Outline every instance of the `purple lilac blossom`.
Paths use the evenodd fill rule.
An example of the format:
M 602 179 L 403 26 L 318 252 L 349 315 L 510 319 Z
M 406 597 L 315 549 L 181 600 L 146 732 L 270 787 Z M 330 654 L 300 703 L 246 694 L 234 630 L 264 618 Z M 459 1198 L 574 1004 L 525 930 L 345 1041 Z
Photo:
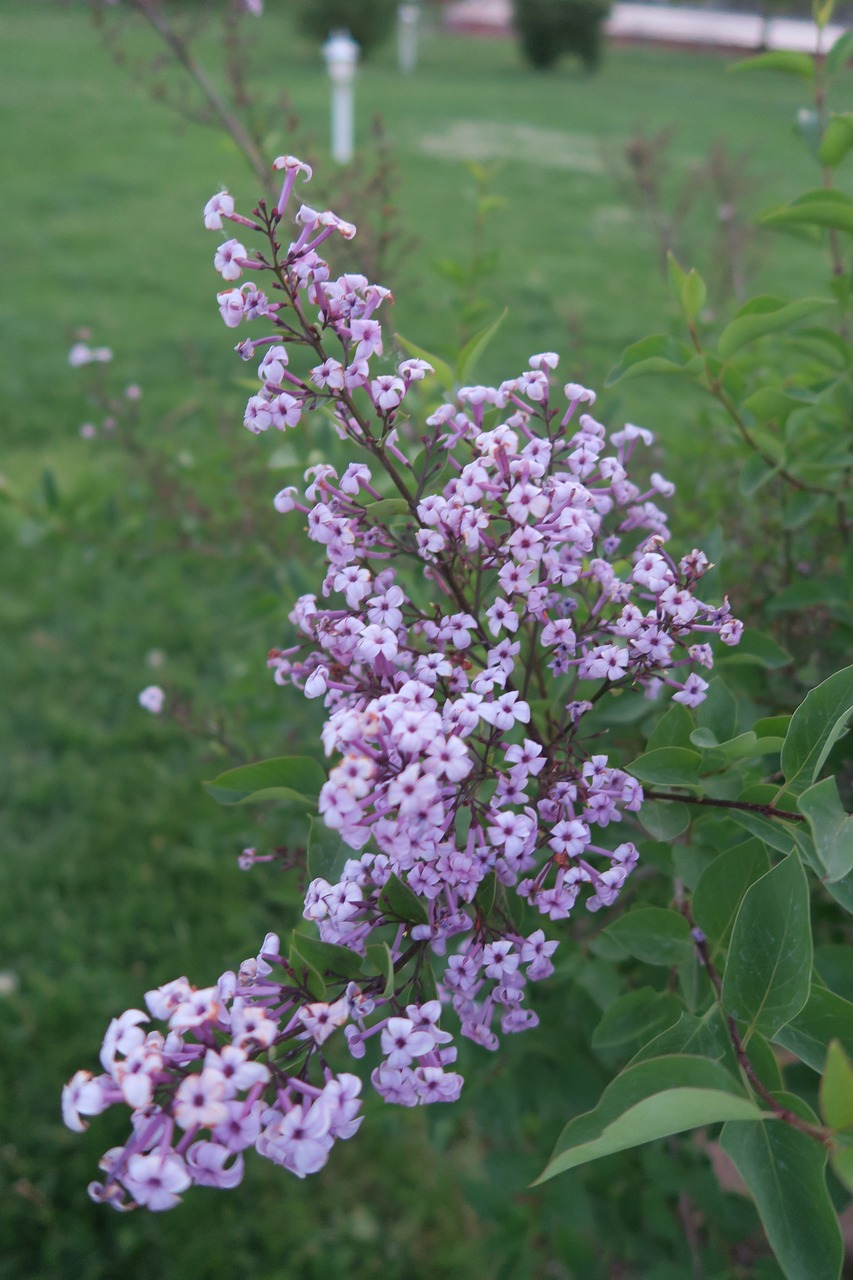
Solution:
M 591 913 L 614 903 L 639 858 L 627 828 L 644 801 L 640 784 L 584 737 L 585 718 L 610 690 L 633 688 L 695 707 L 705 698 L 712 638 L 736 645 L 742 629 L 727 605 L 706 603 L 695 592 L 710 563 L 698 549 L 677 560 L 668 552 L 669 529 L 658 503 L 673 487 L 654 471 L 645 489 L 628 476 L 637 448 L 652 445 L 651 432 L 629 424 L 611 433 L 591 415 L 596 395 L 578 383 L 556 384 L 557 353 L 534 354 L 526 370 L 496 386 L 466 386 L 442 404 L 431 390 L 432 367 L 424 358 L 396 360 L 377 313 L 393 300 L 387 290 L 352 272 L 335 278 L 316 250 L 335 233 L 350 239 L 356 229 L 330 212 L 299 207 L 296 237 L 284 251 L 277 237 L 297 179 L 312 172 L 293 156 L 274 162 L 285 177 L 277 206 L 242 217 L 225 191 L 205 206 L 205 224 L 216 231 L 227 221 L 265 235 L 267 244 L 254 256 L 235 238 L 220 244 L 215 265 L 225 280 L 265 273 L 265 293 L 252 280 L 217 296 L 226 327 L 261 322 L 268 332 L 235 348 L 243 360 L 260 360 L 258 390 L 248 401 L 243 423 L 252 434 L 291 430 L 320 409 L 358 456 L 341 472 L 324 461 L 273 498 L 283 518 L 295 513 L 327 558 L 323 581 L 292 605 L 292 642 L 268 656 L 275 680 L 325 705 L 322 745 L 332 764 L 318 804 L 320 816 L 349 853 L 336 880 L 315 877 L 308 886 L 302 915 L 324 944 L 343 949 L 357 982 L 331 970 L 319 997 L 299 959 L 269 933 L 257 957 L 200 991 L 181 978 L 146 995 L 147 1011 L 165 1027 L 150 1031 L 148 1012 L 130 1010 L 112 1022 L 102 1048 L 103 1075 L 77 1072 L 63 1094 L 63 1117 L 75 1131 L 115 1102 L 132 1108 L 131 1139 L 106 1153 L 91 1196 L 116 1208 L 169 1209 L 190 1185 L 236 1186 L 249 1146 L 301 1178 L 323 1167 L 336 1140 L 351 1138 L 360 1124 L 359 1077 L 329 1065 L 327 1042 L 355 1060 L 379 1055 L 369 1079 L 384 1100 L 405 1106 L 455 1101 L 463 1088 L 451 1032 L 438 1024 L 450 1008 L 463 1035 L 487 1050 L 539 1021 L 526 1003 L 527 985 L 553 973 L 554 925 L 582 905 Z M 518 899 L 541 915 L 543 925 L 526 935 L 511 922 Z M 384 947 L 394 974 L 376 973 L 375 956 Z M 291 349 L 307 351 L 301 375 L 291 367 Z M 240 866 L 270 859 L 247 848 Z

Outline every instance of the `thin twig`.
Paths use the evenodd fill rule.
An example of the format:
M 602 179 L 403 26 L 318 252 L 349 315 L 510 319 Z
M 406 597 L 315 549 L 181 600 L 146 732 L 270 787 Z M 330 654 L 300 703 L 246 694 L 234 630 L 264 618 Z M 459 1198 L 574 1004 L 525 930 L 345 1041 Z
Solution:
M 193 56 L 187 43 L 178 33 L 160 10 L 156 9 L 146 0 L 134 0 L 134 7 L 155 29 L 193 80 L 237 145 L 247 158 L 260 182 L 266 188 L 269 182 L 269 166 L 248 131 L 237 116 L 232 112 L 204 69 Z
M 705 936 L 695 923 L 689 904 L 685 901 L 680 904 L 680 909 L 690 925 L 700 962 L 706 970 L 725 1020 L 730 1039 L 739 1065 L 750 1086 L 780 1120 L 802 1133 L 828 1147 L 831 1143 L 831 1132 L 824 1127 L 812 1125 L 778 1100 L 765 1085 L 756 1072 L 750 1060 L 743 1040 L 734 1017 L 726 1012 L 722 1001 L 723 985 L 722 980 L 713 963 Z
M 644 794 L 647 799 L 666 801 L 678 801 L 683 803 L 759 813 L 764 816 L 794 822 L 802 822 L 806 819 L 801 814 L 778 809 L 771 804 L 766 804 L 718 799 L 709 797 L 700 797 L 674 792 L 657 791 L 644 788 Z

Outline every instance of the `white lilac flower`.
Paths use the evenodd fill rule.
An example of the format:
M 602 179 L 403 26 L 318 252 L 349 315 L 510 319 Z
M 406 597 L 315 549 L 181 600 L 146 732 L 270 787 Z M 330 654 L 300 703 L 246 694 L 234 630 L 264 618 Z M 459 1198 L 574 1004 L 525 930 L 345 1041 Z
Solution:
M 150 713 L 155 715 L 161 713 L 165 702 L 165 693 L 159 686 L 151 685 L 142 690 L 138 696 L 138 702 L 141 707 Z

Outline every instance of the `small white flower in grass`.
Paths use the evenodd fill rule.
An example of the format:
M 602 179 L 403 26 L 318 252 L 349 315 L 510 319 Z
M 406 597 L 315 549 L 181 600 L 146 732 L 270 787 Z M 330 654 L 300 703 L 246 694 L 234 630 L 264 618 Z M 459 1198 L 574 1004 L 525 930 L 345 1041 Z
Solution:
M 112 350 L 106 347 L 96 348 L 91 348 L 85 343 L 80 342 L 73 345 L 68 354 L 68 362 L 73 367 L 81 367 L 90 363 L 109 363 L 113 357 Z
M 155 685 L 151 685 L 142 690 L 138 696 L 138 702 L 141 707 L 150 713 L 154 715 L 160 714 L 163 708 L 165 700 L 165 694 L 162 688 Z
M 91 358 L 91 350 L 86 343 L 75 343 L 69 351 L 68 356 L 68 362 L 71 367 L 80 367 L 90 362 Z

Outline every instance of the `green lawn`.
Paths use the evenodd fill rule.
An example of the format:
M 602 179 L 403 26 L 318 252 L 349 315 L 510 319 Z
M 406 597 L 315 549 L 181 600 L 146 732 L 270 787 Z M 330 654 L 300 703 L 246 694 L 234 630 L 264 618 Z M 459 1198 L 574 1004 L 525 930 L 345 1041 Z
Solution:
M 223 811 L 205 797 L 200 782 L 242 756 L 315 750 L 316 712 L 271 684 L 265 651 L 281 639 L 291 597 L 313 581 L 283 543 L 268 500 L 310 445 L 277 454 L 240 428 L 243 369 L 216 314 L 215 237 L 200 226 L 203 202 L 224 183 L 247 210 L 257 196 L 240 156 L 214 132 L 178 122 L 112 66 L 87 23 L 83 4 L 7 3 L 0 12 L 0 83 L 6 199 L 0 390 L 4 477 L 17 496 L 0 523 L 0 714 L 6 835 L 0 872 L 0 967 L 19 984 L 3 1000 L 0 1276 L 3 1280 L 105 1280 L 335 1277 L 606 1276 L 621 1247 L 620 1223 L 641 1210 L 610 1195 L 611 1217 L 594 1220 L 587 1189 L 606 1180 L 607 1166 L 533 1196 L 524 1191 L 555 1138 L 545 1084 L 571 1077 L 577 1110 L 597 1097 L 604 1070 L 568 1050 L 558 1064 L 518 1044 L 474 1091 L 475 1115 L 383 1115 L 373 1107 L 363 1133 L 324 1175 L 302 1184 L 255 1159 L 244 1187 L 226 1196 L 200 1192 L 171 1216 L 123 1219 L 89 1205 L 84 1191 L 102 1149 L 122 1136 L 121 1121 L 96 1120 L 82 1142 L 58 1125 L 59 1088 L 75 1068 L 94 1065 L 105 1022 L 155 984 L 184 972 L 206 984 L 295 912 L 299 888 L 276 873 L 239 873 L 235 857 L 244 844 L 280 844 L 275 812 Z M 419 245 L 394 274 L 398 330 L 428 349 L 444 349 L 456 336 L 452 289 L 431 263 L 464 259 L 473 238 L 473 181 L 465 160 L 495 161 L 491 190 L 505 201 L 490 217 L 485 237 L 500 263 L 480 287 L 489 319 L 506 306 L 509 314 L 481 369 L 484 377 L 508 377 L 543 347 L 564 351 L 563 371 L 599 385 L 627 343 L 673 323 L 652 233 L 611 172 L 629 137 L 677 124 L 669 154 L 675 191 L 721 140 L 754 180 L 749 207 L 760 209 L 818 183 L 805 155 L 792 171 L 788 131 L 801 94 L 793 81 L 728 76 L 719 58 L 648 50 L 611 50 L 600 76 L 589 79 L 567 64 L 546 77 L 525 70 L 510 42 L 430 35 L 416 76 L 402 81 L 387 50 L 361 70 L 358 83 L 359 136 L 380 111 L 397 161 L 401 221 Z M 326 153 L 327 86 L 317 60 L 270 1 L 262 59 L 265 85 L 285 91 L 298 111 L 326 191 L 336 184 Z M 81 325 L 117 354 L 105 377 L 117 393 L 131 380 L 144 388 L 136 460 L 109 440 L 81 441 L 78 426 L 96 413 L 65 353 Z M 673 471 L 687 485 L 711 462 L 697 442 L 696 400 L 640 382 L 599 402 L 604 422 L 626 417 L 659 428 Z M 776 291 L 813 268 L 808 252 L 769 244 L 760 253 L 762 286 Z M 139 689 L 163 681 L 199 734 L 150 718 L 135 705 Z M 684 231 L 702 265 L 711 263 L 717 206 L 703 188 Z M 694 496 L 680 520 L 697 539 L 715 522 L 711 497 Z M 240 754 L 228 755 L 212 726 L 220 709 Z M 651 1276 L 652 1255 L 627 1259 L 625 1276 Z M 648 1237 L 664 1250 L 677 1247 L 651 1213 Z M 296 149 L 282 131 L 274 148 Z M 581 1000 L 570 1016 L 590 1017 Z

